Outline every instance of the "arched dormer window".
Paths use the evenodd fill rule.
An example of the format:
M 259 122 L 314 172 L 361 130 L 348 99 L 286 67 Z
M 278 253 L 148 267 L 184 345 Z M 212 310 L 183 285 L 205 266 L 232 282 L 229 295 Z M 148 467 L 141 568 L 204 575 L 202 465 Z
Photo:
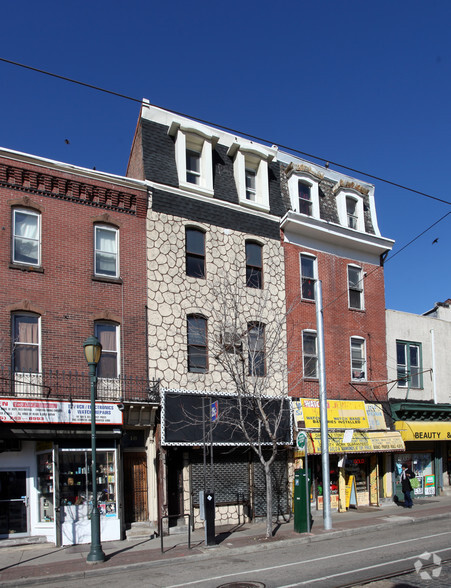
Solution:
M 363 194 L 356 189 L 350 189 L 337 183 L 333 190 L 336 197 L 337 210 L 340 224 L 345 227 L 362 232 L 365 232 Z
M 286 170 L 288 181 L 288 186 L 291 204 L 292 209 L 297 213 L 316 218 L 320 218 L 319 205 L 319 183 L 324 176 L 315 170 L 305 165 L 297 165 L 295 166 L 290 164 Z

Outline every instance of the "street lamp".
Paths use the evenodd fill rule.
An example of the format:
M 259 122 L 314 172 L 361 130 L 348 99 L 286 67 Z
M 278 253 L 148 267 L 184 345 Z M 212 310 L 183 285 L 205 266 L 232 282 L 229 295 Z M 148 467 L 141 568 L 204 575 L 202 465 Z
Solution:
M 91 398 L 91 440 L 92 462 L 91 470 L 92 482 L 92 502 L 91 525 L 91 546 L 90 551 L 87 557 L 87 563 L 93 563 L 102 562 L 106 559 L 100 541 L 100 514 L 98 508 L 97 494 L 96 457 L 96 431 L 95 408 L 97 380 L 96 377 L 96 367 L 100 359 L 102 351 L 102 347 L 98 339 L 94 336 L 89 336 L 83 344 L 85 357 L 89 367 Z

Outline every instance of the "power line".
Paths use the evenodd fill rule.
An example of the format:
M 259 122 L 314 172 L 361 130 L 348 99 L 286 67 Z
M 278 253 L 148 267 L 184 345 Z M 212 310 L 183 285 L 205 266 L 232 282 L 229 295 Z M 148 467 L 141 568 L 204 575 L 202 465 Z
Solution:
M 371 173 L 359 170 L 332 160 L 328 158 L 308 153 L 292 147 L 288 146 L 263 138 L 219 124 L 173 110 L 154 105 L 158 108 L 161 108 L 179 116 L 190 118 L 204 124 L 222 129 L 228 132 L 235 134 L 243 135 L 249 138 L 263 143 L 272 144 L 277 144 L 280 148 L 310 159 L 314 159 L 321 162 L 330 164 L 356 174 L 361 175 L 416 194 L 451 206 L 451 202 L 433 195 L 408 187 L 404 185 L 375 175 Z M 77 80 L 41 69 L 0 57 L 0 61 L 19 67 L 75 84 L 141 104 L 142 100 Z

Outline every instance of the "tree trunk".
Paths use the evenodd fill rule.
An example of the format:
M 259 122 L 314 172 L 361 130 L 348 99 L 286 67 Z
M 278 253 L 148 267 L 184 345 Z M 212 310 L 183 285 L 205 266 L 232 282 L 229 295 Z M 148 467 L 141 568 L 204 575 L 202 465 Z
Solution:
M 272 535 L 272 493 L 273 495 L 271 472 L 271 468 L 269 463 L 265 462 L 264 465 L 266 484 L 266 508 L 267 512 L 266 519 L 266 538 L 270 538 Z

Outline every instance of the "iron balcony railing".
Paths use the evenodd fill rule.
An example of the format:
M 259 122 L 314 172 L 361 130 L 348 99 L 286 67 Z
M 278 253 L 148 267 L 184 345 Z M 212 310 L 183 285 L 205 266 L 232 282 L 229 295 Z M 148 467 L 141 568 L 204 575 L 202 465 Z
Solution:
M 9 397 L 22 397 L 65 400 L 90 400 L 90 375 L 69 371 L 50 370 L 39 373 L 31 373 L 15 372 L 8 368 L 0 367 L 0 396 Z M 159 385 L 159 380 L 150 380 L 143 378 L 121 376 L 117 378 L 97 378 L 97 400 L 108 402 L 145 402 L 155 404 L 160 402 Z

